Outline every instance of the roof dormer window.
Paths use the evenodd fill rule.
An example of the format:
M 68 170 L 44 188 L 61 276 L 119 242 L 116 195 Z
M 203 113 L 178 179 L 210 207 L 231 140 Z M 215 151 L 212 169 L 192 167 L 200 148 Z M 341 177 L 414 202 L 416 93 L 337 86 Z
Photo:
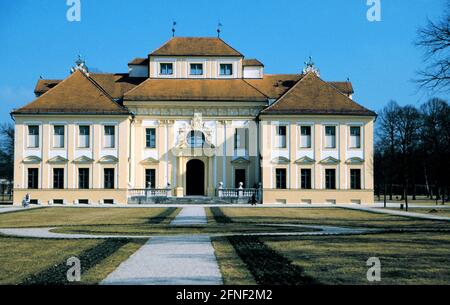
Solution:
M 160 63 L 160 74 L 163 75 L 173 75 L 173 64 L 171 63 Z
M 220 75 L 223 76 L 231 76 L 233 73 L 233 69 L 232 64 L 220 64 Z
M 190 75 L 203 75 L 203 64 L 199 63 L 191 63 L 190 66 Z

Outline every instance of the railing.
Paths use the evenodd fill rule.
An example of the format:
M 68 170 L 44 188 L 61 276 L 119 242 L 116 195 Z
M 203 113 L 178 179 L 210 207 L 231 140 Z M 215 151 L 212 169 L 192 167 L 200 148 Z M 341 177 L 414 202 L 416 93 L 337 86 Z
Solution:
M 171 194 L 171 189 L 169 188 L 161 189 L 148 188 L 144 189 L 128 189 L 128 203 L 138 204 L 159 203 L 166 201 Z
M 229 201 L 233 203 L 262 203 L 262 191 L 261 184 L 256 188 L 243 188 L 243 183 L 241 182 L 239 188 L 224 188 L 222 182 L 220 182 L 219 187 L 216 191 L 216 196 L 222 200 Z

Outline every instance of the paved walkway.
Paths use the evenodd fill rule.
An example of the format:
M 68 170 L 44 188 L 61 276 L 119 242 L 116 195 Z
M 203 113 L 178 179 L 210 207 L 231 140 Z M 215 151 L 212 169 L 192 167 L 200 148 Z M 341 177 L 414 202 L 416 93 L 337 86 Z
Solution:
M 190 207 L 184 207 L 171 223 L 170 225 L 177 226 L 182 225 L 180 226 L 187 225 L 203 225 L 207 224 L 206 212 L 205 211 L 204 207 L 200 206 L 194 206 Z
M 107 285 L 219 285 L 223 284 L 222 278 L 209 235 L 180 235 L 178 236 L 166 236 L 152 237 L 147 243 L 120 265 L 117 269 L 107 276 L 101 283 Z M 203 207 L 185 207 L 170 224 L 172 225 L 194 225 L 207 223 L 206 214 Z
M 351 206 L 345 206 L 345 208 L 350 209 L 372 212 L 397 216 L 401 216 L 413 218 L 432 220 L 450 221 L 450 217 L 445 216 L 433 215 L 421 213 L 408 212 L 404 211 L 396 210 L 381 208 L 375 208 L 364 206 L 357 205 L 353 205 Z
M 184 235 L 182 236 L 158 237 L 152 238 L 142 247 L 125 261 L 114 271 L 103 280 L 100 284 L 113 285 L 222 285 L 222 278 L 211 243 L 209 236 L 201 235 L 194 235 L 188 236 Z
M 11 206 L 9 207 L 0 207 L 0 214 L 5 213 L 20 211 L 24 211 L 32 209 L 43 208 L 40 206 L 35 207 L 31 206 L 27 208 L 22 207 L 18 206 Z

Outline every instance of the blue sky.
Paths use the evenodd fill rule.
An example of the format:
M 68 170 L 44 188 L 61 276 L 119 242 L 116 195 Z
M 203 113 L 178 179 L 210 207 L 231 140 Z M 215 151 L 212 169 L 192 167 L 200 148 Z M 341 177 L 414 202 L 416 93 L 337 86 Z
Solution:
M 436 19 L 440 17 L 446 0 L 381 0 L 382 22 L 369 22 L 366 17 L 368 7 L 365 0 L 330 0 L 222 1 L 192 0 L 188 1 L 118 0 L 81 0 L 81 22 L 68 22 L 66 18 L 67 9 L 66 0 L 0 0 L 0 62 L 2 70 L 0 74 L 0 122 L 10 121 L 9 112 L 32 100 L 34 87 L 39 76 L 52 79 L 59 79 L 67 77 L 78 53 L 82 54 L 90 68 L 104 72 L 127 72 L 127 61 L 135 57 L 143 57 L 170 38 L 172 21 L 177 20 L 177 36 L 215 36 L 218 19 L 223 24 L 222 38 L 249 58 L 256 57 L 266 65 L 265 73 L 300 73 L 307 56 L 312 55 L 325 80 L 346 80 L 348 76 L 353 83 L 356 93 L 354 97 L 358 102 L 373 110 L 378 110 L 392 98 L 402 104 L 419 104 L 431 96 L 427 93 L 419 91 L 412 81 L 417 70 L 424 66 L 422 51 L 414 46 L 417 28 L 425 23 L 427 18 Z M 441 98 L 449 98 L 441 93 Z

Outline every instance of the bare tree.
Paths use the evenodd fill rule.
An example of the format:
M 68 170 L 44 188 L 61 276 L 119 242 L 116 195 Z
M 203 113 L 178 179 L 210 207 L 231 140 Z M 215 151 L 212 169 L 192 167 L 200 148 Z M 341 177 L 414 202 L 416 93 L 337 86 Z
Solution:
M 418 38 L 416 42 L 416 45 L 423 48 L 425 53 L 425 58 L 426 68 L 420 71 L 417 81 L 422 88 L 430 89 L 434 91 L 450 91 L 450 8 L 450 1 L 449 1 L 443 17 L 442 19 L 436 22 L 429 20 L 426 25 L 418 30 Z
M 0 178 L 12 179 L 13 175 L 14 151 L 14 125 L 10 123 L 0 125 Z

